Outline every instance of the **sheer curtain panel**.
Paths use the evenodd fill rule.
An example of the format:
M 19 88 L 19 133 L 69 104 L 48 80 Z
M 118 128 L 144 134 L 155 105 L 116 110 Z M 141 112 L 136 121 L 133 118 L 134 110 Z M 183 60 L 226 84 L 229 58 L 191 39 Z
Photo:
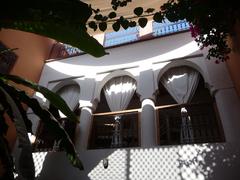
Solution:
M 104 93 L 109 107 L 111 111 L 119 111 L 124 110 L 127 108 L 136 89 L 136 81 L 130 77 L 128 76 L 120 76 L 122 77 L 118 77 L 114 78 L 105 84 L 104 89 Z M 116 115 L 115 118 L 115 124 L 113 137 L 112 141 L 112 145 L 113 147 L 117 147 L 121 146 L 122 142 L 122 138 L 121 131 L 122 127 L 121 126 L 121 116 Z
M 68 85 L 63 87 L 57 91 L 57 94 L 61 96 L 65 101 L 72 111 L 73 110 L 76 108 L 76 107 L 79 101 L 80 88 L 79 87 L 77 84 L 71 84 L 73 85 Z M 60 116 L 61 118 L 65 118 L 66 117 L 63 113 L 59 111 Z
M 169 69 L 168 71 L 164 73 L 160 80 L 169 93 L 176 101 L 179 104 L 189 103 L 195 93 L 199 80 L 199 73 L 193 69 L 188 67 L 182 66 L 183 67 L 178 67 Z M 182 121 L 181 126 L 181 142 L 183 143 L 187 142 L 191 142 L 193 138 L 193 133 L 191 127 L 191 119 L 188 115 L 186 107 L 182 107 L 181 110 Z

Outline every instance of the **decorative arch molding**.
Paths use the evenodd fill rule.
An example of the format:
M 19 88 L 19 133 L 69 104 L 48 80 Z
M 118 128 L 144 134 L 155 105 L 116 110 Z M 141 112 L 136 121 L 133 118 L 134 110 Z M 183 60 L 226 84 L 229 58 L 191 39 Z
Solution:
M 51 88 L 49 89 L 52 91 L 56 93 L 57 92 L 63 88 L 64 87 L 70 86 L 73 85 L 77 86 L 79 91 L 78 98 L 79 102 L 80 100 L 80 95 L 81 91 L 80 90 L 80 86 L 79 84 L 76 80 L 70 79 L 71 80 L 67 79 L 69 80 L 64 80 L 59 82 L 56 84 Z M 50 106 L 49 101 L 46 101 L 45 105 L 48 107 Z
M 202 77 L 203 77 L 205 84 L 205 86 L 209 89 L 211 93 L 214 91 L 214 88 L 210 83 L 209 77 L 207 76 L 207 72 L 200 66 L 196 63 L 192 62 L 188 60 L 183 60 L 179 61 L 173 61 L 169 63 L 166 65 L 161 69 L 160 70 L 156 76 L 155 81 L 155 87 L 158 87 L 158 84 L 160 79 L 164 73 L 170 69 L 175 67 L 186 66 L 191 68 L 199 72 Z
M 113 78 L 121 76 L 128 76 L 135 80 L 138 84 L 138 81 L 134 75 L 129 72 L 122 70 L 118 70 L 113 72 L 112 72 L 104 77 L 102 81 L 101 81 L 96 85 L 95 96 L 94 101 L 98 101 L 98 102 L 100 101 L 101 91 L 104 86 L 107 82 Z
M 80 91 L 80 86 L 78 82 L 76 80 L 70 79 L 72 80 L 65 80 L 61 81 L 56 84 L 55 85 L 52 89 L 51 87 L 51 91 L 56 92 L 62 88 L 66 86 L 73 85 L 77 85 L 79 88 Z

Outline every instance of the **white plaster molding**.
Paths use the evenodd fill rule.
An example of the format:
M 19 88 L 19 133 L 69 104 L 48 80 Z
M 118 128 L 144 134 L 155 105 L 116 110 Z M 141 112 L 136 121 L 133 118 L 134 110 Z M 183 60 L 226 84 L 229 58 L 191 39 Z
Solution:
M 137 78 L 134 75 L 127 71 L 123 70 L 117 70 L 115 71 L 114 71 L 108 74 L 104 77 L 102 81 L 100 81 L 97 85 L 96 83 L 95 96 L 93 97 L 99 101 L 100 101 L 101 91 L 104 86 L 110 79 L 121 76 L 129 76 L 135 80 L 136 80 L 137 84 L 138 84 Z

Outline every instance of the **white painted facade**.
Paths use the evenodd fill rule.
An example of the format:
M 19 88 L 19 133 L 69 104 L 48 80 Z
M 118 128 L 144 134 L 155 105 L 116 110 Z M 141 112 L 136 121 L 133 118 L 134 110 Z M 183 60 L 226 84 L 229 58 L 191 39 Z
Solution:
M 79 102 L 81 110 L 80 123 L 76 135 L 76 147 L 84 166 L 85 170 L 80 171 L 70 165 L 64 153 L 54 152 L 44 153 L 42 171 L 37 171 L 40 180 L 48 180 L 52 179 L 61 180 L 89 180 L 136 180 L 225 180 L 236 180 L 240 179 L 240 143 L 239 139 L 240 135 L 240 100 L 236 93 L 224 63 L 215 64 L 213 60 L 209 61 L 205 59 L 207 51 L 200 51 L 197 45 L 193 40 L 189 32 L 185 32 L 154 39 L 113 48 L 107 50 L 110 54 L 97 59 L 87 54 L 61 60 L 49 62 L 44 67 L 39 84 L 49 88 L 54 91 L 70 83 L 77 83 L 80 88 Z M 199 71 L 203 77 L 212 95 L 215 96 L 217 107 L 223 128 L 226 142 L 222 143 L 212 143 L 187 145 L 167 146 L 161 146 L 157 145 L 156 140 L 157 135 L 156 128 L 156 114 L 154 101 L 158 91 L 158 84 L 161 76 L 168 68 L 181 65 L 187 65 Z M 99 150 L 88 150 L 87 146 L 92 120 L 92 114 L 96 108 L 97 104 L 100 100 L 100 92 L 106 82 L 112 78 L 122 75 L 128 75 L 137 81 L 137 92 L 140 97 L 142 108 L 140 112 L 141 134 L 141 147 L 137 148 L 103 149 Z M 103 161 L 104 157 L 108 159 L 109 164 L 106 170 L 103 166 Z M 36 132 L 38 120 L 30 113 L 34 120 L 33 123 Z M 40 99 L 42 103 L 47 105 L 44 99 Z M 34 156 L 40 156 L 40 153 L 35 153 Z

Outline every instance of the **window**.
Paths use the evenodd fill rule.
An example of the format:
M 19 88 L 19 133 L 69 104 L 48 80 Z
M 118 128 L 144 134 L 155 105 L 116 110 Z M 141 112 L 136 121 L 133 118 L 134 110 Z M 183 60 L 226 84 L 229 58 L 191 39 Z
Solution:
M 36 135 L 37 139 L 34 145 L 34 150 L 37 151 L 49 151 L 54 149 L 55 150 L 62 150 L 61 143 L 62 142 L 57 139 L 57 135 L 53 132 L 52 133 L 52 129 L 47 126 L 41 121 L 40 121 Z M 78 85 L 76 84 L 71 84 L 59 89 L 56 93 L 60 95 L 65 101 L 67 103 L 71 110 L 73 110 L 77 117 L 79 117 L 80 116 L 79 103 L 78 104 L 80 90 Z M 73 122 L 68 119 L 57 109 L 52 105 L 51 104 L 49 109 L 50 111 L 62 126 L 68 134 L 70 138 L 74 143 L 75 140 L 75 132 L 77 123 Z
M 218 119 L 216 107 L 214 102 L 214 98 L 210 94 L 207 88 L 204 87 L 204 81 L 200 74 L 199 79 L 192 97 L 191 100 L 183 103 L 177 103 L 176 101 L 163 84 L 163 82 L 159 82 L 159 95 L 157 99 L 157 108 L 159 120 L 158 119 L 159 127 L 158 131 L 159 143 L 161 145 L 186 144 L 195 143 L 218 142 L 224 141 L 224 138 L 221 124 L 219 119 Z M 178 67 L 181 68 L 187 68 L 185 67 Z M 179 74 L 175 76 L 176 78 Z M 175 82 L 176 84 L 179 82 Z M 177 86 L 174 87 L 177 88 Z
M 138 126 L 138 110 L 133 108 L 140 108 L 140 103 L 139 98 L 135 91 L 136 87 L 135 80 L 127 76 L 121 76 L 123 77 L 118 77 L 111 80 L 106 84 L 101 92 L 101 100 L 99 104 L 95 114 L 93 116 L 93 120 L 90 140 L 89 141 L 89 148 L 92 149 L 110 148 L 129 147 L 134 147 L 139 145 Z M 118 88 L 108 95 L 106 95 L 106 91 L 112 89 L 110 88 L 114 86 Z M 127 90 L 128 86 L 130 88 L 128 92 Z M 108 96 L 108 98 L 105 97 Z
M 89 149 L 95 149 L 125 147 L 133 147 L 138 146 L 138 112 L 136 111 L 137 112 L 118 114 L 101 115 L 99 116 L 95 115 L 93 119 L 93 123 L 91 137 Z M 121 117 L 120 121 L 116 123 L 116 115 Z M 114 141 L 117 141 L 121 143 L 118 143 L 114 144 Z

